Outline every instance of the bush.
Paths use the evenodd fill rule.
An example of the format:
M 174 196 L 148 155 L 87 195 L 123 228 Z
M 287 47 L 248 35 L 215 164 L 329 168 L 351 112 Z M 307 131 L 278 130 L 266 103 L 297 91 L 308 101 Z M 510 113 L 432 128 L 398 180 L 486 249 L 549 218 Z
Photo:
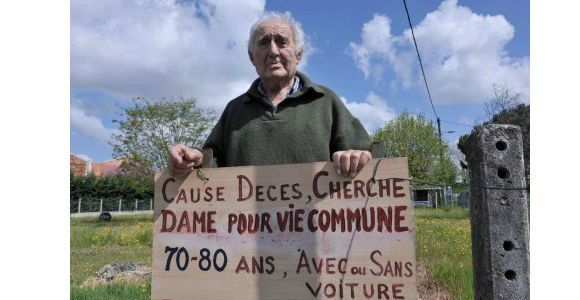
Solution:
M 88 199 L 92 198 L 97 199 L 109 199 L 113 198 L 132 199 L 140 199 L 145 200 L 153 198 L 154 192 L 154 183 L 153 178 L 145 178 L 133 176 L 120 175 L 104 176 L 100 177 L 90 174 L 87 176 L 76 176 L 71 173 L 70 182 L 70 193 L 71 211 L 78 205 L 78 198 Z M 85 203 L 81 203 L 84 209 Z M 146 201 L 148 206 L 149 201 Z M 131 203 L 126 204 L 131 206 Z

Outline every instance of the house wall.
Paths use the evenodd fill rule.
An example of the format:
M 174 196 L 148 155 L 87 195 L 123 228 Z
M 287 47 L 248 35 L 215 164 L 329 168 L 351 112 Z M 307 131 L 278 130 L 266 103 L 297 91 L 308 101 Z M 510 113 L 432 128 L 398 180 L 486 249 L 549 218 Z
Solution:
M 86 176 L 90 171 L 90 162 L 88 162 L 76 156 L 71 154 L 70 157 L 70 168 L 72 169 L 75 176 Z

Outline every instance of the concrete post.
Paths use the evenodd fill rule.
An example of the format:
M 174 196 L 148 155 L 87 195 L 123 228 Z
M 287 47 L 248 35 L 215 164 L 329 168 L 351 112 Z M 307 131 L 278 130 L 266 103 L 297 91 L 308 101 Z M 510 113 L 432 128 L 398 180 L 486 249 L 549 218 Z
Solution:
M 102 212 L 103 200 L 101 197 L 100 202 L 99 212 Z
M 79 197 L 78 206 L 77 213 L 80 213 L 81 211 L 81 199 L 83 198 Z
M 119 205 L 118 210 L 120 213 L 122 206 L 122 198 L 119 199 Z
M 467 151 L 470 175 L 470 203 L 474 281 L 474 299 L 529 299 L 529 225 L 525 186 L 525 176 L 521 130 L 518 126 L 493 124 L 483 127 L 470 136 Z
M 153 199 L 150 199 L 150 210 L 154 209 L 153 208 Z
M 135 212 L 138 208 L 138 199 L 135 199 L 135 210 L 134 208 Z

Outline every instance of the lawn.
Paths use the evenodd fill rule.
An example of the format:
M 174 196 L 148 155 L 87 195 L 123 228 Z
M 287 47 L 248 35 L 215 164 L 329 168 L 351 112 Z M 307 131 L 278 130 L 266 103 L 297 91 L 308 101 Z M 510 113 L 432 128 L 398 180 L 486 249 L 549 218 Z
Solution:
M 152 213 L 132 216 L 114 216 L 111 222 L 98 222 L 97 217 L 79 218 L 71 218 L 71 275 L 70 279 L 71 289 L 71 299 L 149 299 L 150 291 L 150 281 L 138 283 L 115 284 L 91 288 L 81 287 L 81 284 L 103 266 L 109 263 L 135 262 L 140 261 L 151 266 L 152 229 Z
M 150 281 L 138 283 L 119 283 L 90 288 L 80 287 L 82 283 L 91 276 L 105 264 L 140 261 L 151 266 L 152 226 L 152 214 L 129 216 L 114 216 L 111 222 L 98 222 L 96 217 L 86 218 L 71 218 L 71 299 L 149 299 L 151 288 Z M 451 210 L 415 208 L 415 233 L 417 253 L 417 260 L 424 265 L 428 273 L 440 287 L 450 293 L 457 299 L 473 299 L 471 249 L 469 219 L 467 210 L 456 208 Z
M 455 299 L 473 299 L 471 240 L 471 235 L 469 217 L 469 210 L 458 208 L 448 210 L 440 209 L 436 210 L 423 208 L 415 208 L 415 232 L 417 260 L 424 265 L 428 273 L 438 284 L 441 288 L 451 293 Z

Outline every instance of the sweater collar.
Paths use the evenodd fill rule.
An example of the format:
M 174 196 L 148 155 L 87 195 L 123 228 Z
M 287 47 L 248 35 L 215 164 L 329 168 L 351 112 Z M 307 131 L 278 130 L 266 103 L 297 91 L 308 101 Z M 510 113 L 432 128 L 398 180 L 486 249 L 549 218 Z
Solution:
M 312 91 L 325 95 L 322 89 L 311 81 L 306 75 L 300 72 L 296 72 L 296 76 L 298 76 L 303 86 L 301 91 L 297 92 L 287 98 L 298 98 Z M 244 100 L 244 102 L 248 102 L 252 100 L 258 100 L 262 98 L 258 90 L 258 87 L 260 80 L 258 77 L 252 84 L 246 93 L 247 96 Z

